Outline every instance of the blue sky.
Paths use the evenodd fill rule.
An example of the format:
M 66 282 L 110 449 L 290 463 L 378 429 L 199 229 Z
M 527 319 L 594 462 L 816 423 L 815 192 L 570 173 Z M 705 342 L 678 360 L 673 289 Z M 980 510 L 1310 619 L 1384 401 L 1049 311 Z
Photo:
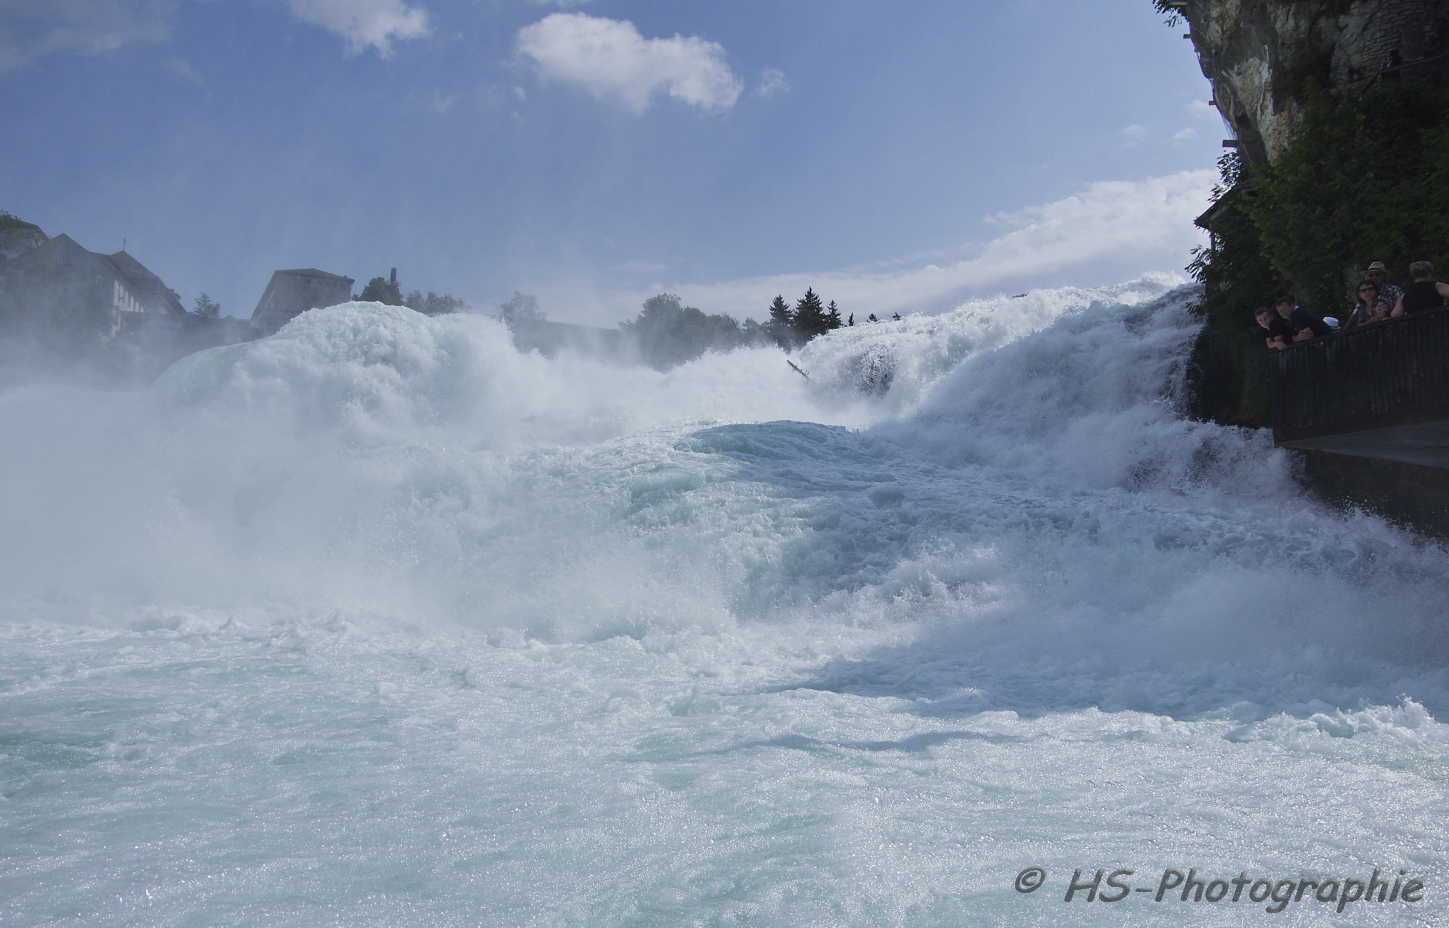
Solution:
M 1198 237 L 1189 220 L 1204 207 L 1223 131 L 1190 44 L 1143 0 L 922 0 L 911 2 L 715 0 L 3 0 L 0 4 L 0 104 L 9 143 L 0 165 L 0 208 L 101 252 L 126 248 L 190 301 L 204 289 L 231 315 L 249 316 L 273 269 L 312 266 L 365 281 L 396 265 L 403 287 L 453 293 L 482 308 L 520 290 L 537 294 L 551 319 L 607 325 L 634 316 L 643 297 L 668 289 L 707 311 L 762 317 L 777 291 L 793 300 L 810 284 L 848 313 L 939 311 L 973 294 L 1119 282 L 1144 271 L 1180 271 Z

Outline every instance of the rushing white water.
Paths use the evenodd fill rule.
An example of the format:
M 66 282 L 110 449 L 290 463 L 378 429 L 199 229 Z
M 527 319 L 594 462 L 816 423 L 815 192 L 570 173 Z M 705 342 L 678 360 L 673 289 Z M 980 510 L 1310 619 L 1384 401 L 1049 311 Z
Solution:
M 0 393 L 0 850 L 0 920 L 6 925 L 277 925 L 800 926 L 1433 924 L 1449 917 L 1449 726 L 1446 551 L 1370 514 L 1334 511 L 1303 493 L 1268 436 L 1183 420 L 1177 394 L 1194 322 L 1170 280 L 1146 279 L 1103 291 L 1067 290 L 975 302 L 943 316 L 853 327 L 817 340 L 796 359 L 808 381 L 771 349 L 708 356 L 667 373 L 516 353 L 498 324 L 359 303 L 306 313 L 273 338 L 188 357 L 139 395 L 31 388 Z M 1377 868 L 1392 881 L 1423 880 L 1420 900 L 1334 902 Z M 1191 870 L 1229 894 L 1217 902 L 1154 896 L 1166 869 Z M 1152 890 L 1107 904 L 1065 891 L 1076 869 Z M 1315 881 L 1302 898 L 1275 903 L 1285 879 Z M 1012 881 L 1039 865 L 1047 885 L 1021 894 Z

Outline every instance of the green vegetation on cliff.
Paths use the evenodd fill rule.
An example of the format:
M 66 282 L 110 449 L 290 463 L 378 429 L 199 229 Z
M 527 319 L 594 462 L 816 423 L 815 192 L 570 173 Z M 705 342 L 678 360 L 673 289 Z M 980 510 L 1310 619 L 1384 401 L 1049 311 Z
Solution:
M 1256 426 L 1269 425 L 1266 357 L 1252 311 L 1286 293 L 1295 294 L 1303 307 L 1322 316 L 1345 316 L 1352 306 L 1353 285 L 1371 261 L 1384 261 L 1393 283 L 1408 284 L 1408 263 L 1430 259 L 1441 271 L 1449 269 L 1449 114 L 1441 92 L 1424 81 L 1375 81 L 1365 92 L 1333 95 L 1314 85 L 1306 89 L 1302 114 L 1288 147 L 1270 164 L 1246 164 L 1234 153 L 1221 159 L 1224 184 L 1204 221 L 1213 232 L 1211 245 L 1198 250 L 1189 270 L 1204 288 L 1196 310 L 1208 319 L 1193 359 L 1194 414 L 1222 422 Z

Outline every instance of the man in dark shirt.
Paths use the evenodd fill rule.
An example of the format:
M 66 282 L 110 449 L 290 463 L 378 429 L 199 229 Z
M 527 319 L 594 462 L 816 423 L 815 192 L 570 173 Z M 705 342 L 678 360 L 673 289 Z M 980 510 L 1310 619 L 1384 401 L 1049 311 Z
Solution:
M 1445 297 L 1449 295 L 1449 284 L 1434 281 L 1434 269 L 1429 261 L 1418 261 L 1410 265 L 1410 273 L 1414 282 L 1399 298 L 1391 315 L 1396 317 L 1409 313 L 1420 312 L 1445 306 Z
M 1284 296 L 1277 301 L 1276 308 L 1279 316 L 1294 329 L 1293 342 L 1299 342 L 1331 334 L 1331 328 L 1320 319 L 1298 307 L 1291 296 Z
M 1276 316 L 1272 310 L 1264 307 L 1255 311 L 1255 317 L 1259 325 L 1267 332 L 1265 340 L 1266 346 L 1272 350 L 1284 350 L 1292 344 L 1294 336 L 1294 331 L 1287 321 Z

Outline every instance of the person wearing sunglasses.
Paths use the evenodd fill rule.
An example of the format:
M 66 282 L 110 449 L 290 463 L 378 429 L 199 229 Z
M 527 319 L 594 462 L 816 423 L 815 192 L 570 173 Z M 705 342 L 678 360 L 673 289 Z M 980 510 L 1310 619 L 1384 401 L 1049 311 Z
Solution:
M 1366 278 L 1358 283 L 1356 290 L 1356 304 L 1345 328 L 1350 329 L 1366 324 L 1380 322 L 1388 318 L 1388 313 L 1379 301 L 1379 286 L 1372 280 Z
M 1378 307 L 1383 307 L 1384 319 L 1390 315 L 1404 292 L 1401 288 L 1388 282 L 1387 268 L 1382 261 L 1375 261 L 1369 265 L 1365 277 L 1374 283 L 1379 290 L 1375 312 L 1379 311 Z

